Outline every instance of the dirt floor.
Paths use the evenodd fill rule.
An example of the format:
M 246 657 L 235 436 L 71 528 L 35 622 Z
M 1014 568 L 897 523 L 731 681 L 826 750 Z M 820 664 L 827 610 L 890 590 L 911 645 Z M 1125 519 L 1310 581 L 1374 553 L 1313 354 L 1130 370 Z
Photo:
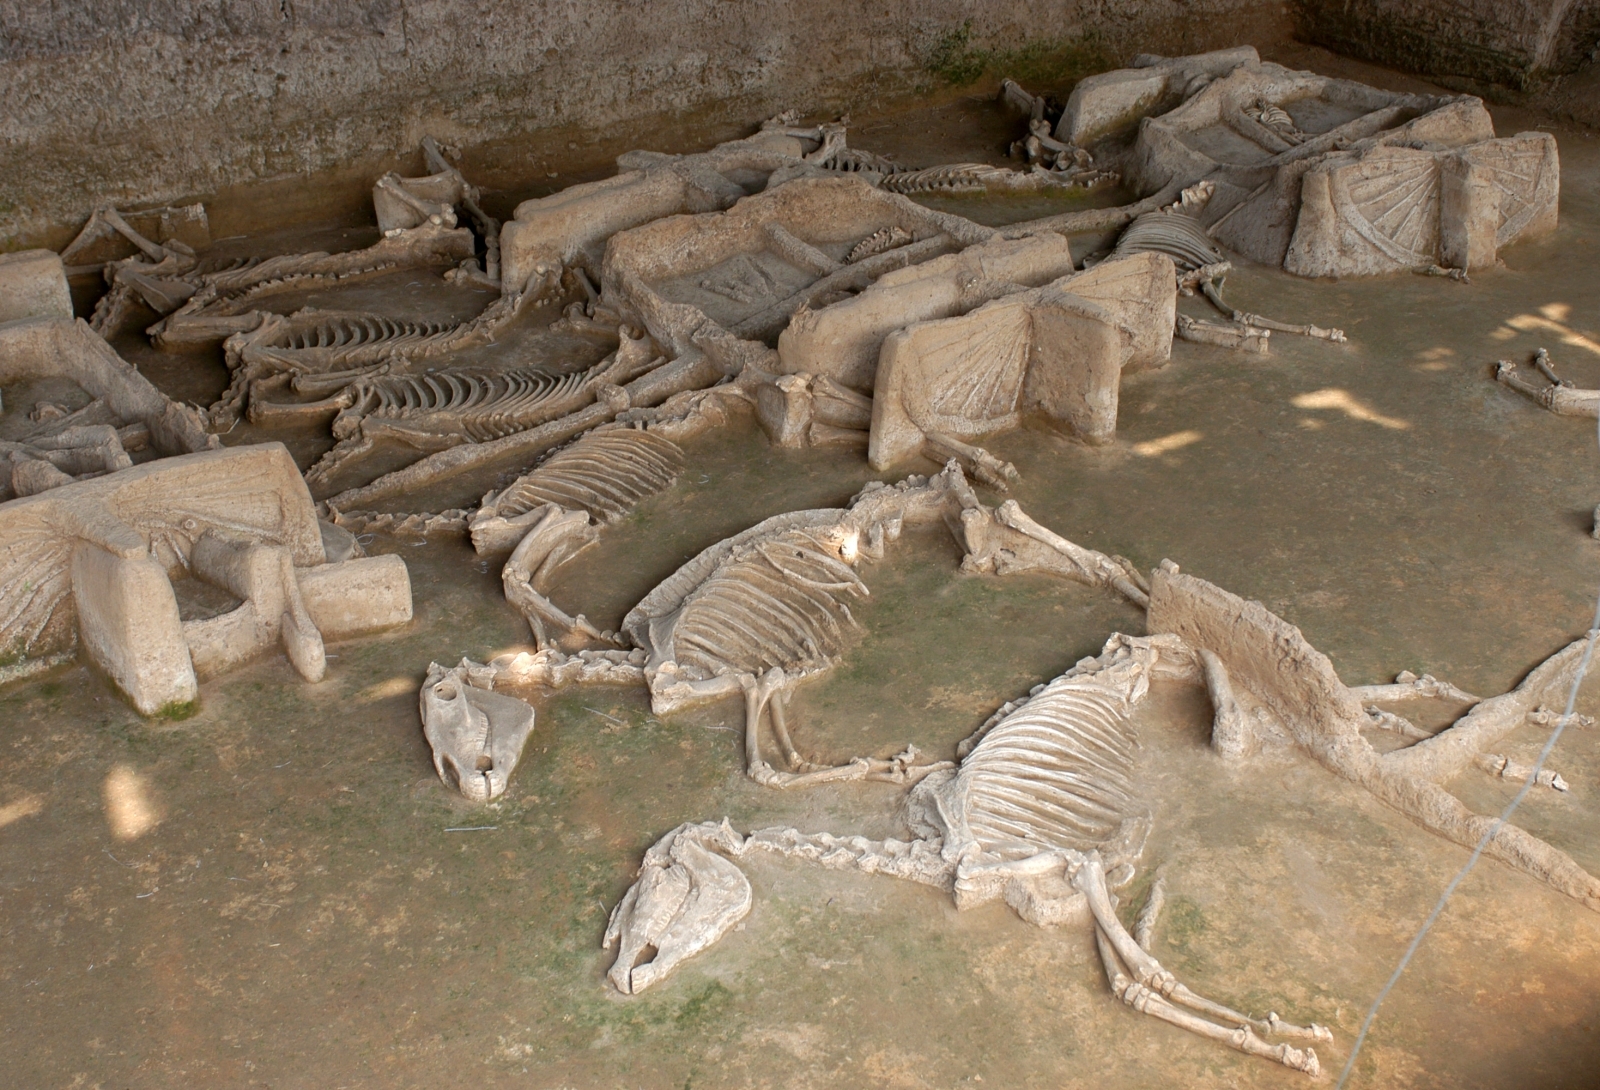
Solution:
M 611 991 L 599 937 L 645 848 L 682 820 L 878 835 L 899 834 L 900 788 L 874 783 L 779 794 L 744 778 L 737 701 L 658 719 L 639 690 L 570 690 L 539 707 L 535 735 L 505 797 L 484 807 L 456 798 L 435 777 L 416 708 L 425 666 L 525 646 L 529 631 L 502 598 L 498 569 L 447 534 L 430 541 L 376 536 L 368 550 L 403 554 L 411 569 L 417 620 L 394 635 L 332 647 L 327 681 L 311 687 L 275 658 L 203 685 L 200 712 L 184 722 L 144 722 L 81 665 L 0 691 L 0 1083 L 24 1088 L 783 1087 L 1295 1087 L 1307 1079 L 1129 1011 L 1109 994 L 1088 930 L 1033 928 L 1001 903 L 963 913 L 933 888 L 768 859 L 746 861 L 756 906 L 738 930 L 641 997 Z M 1152 567 L 1165 557 L 1293 621 L 1351 684 L 1378 683 L 1407 668 L 1492 696 L 1588 627 L 1600 586 L 1600 545 L 1589 534 L 1600 490 L 1594 422 L 1555 417 L 1491 380 L 1492 362 L 1546 348 L 1578 387 L 1600 387 L 1600 144 L 1592 133 L 1497 109 L 1500 134 L 1542 127 L 1557 134 L 1564 171 L 1560 230 L 1515 248 L 1469 285 L 1418 277 L 1317 283 L 1246 265 L 1227 284 L 1241 308 L 1347 330 L 1346 346 L 1276 335 L 1267 357 L 1178 343 L 1169 367 L 1126 379 L 1116 443 L 1093 449 L 1033 428 L 988 443 L 1023 474 L 1013 495 L 1034 518 L 1078 543 Z M 1153 952 L 1193 988 L 1238 1007 L 1332 1027 L 1322 1065 L 1336 1076 L 1373 998 L 1466 854 L 1303 758 L 1267 757 L 1227 766 L 1210 752 L 1204 693 L 1162 686 L 1140 712 L 1142 779 L 1156 827 L 1124 906 L 1137 906 L 1158 867 L 1169 894 Z M 997 706 L 1097 650 L 1113 631 L 1142 632 L 1141 615 L 1113 595 L 1042 577 L 963 576 L 952 539 L 912 533 L 862 572 L 873 593 L 856 611 L 867 635 L 840 668 L 797 694 L 790 725 L 801 750 L 833 758 L 917 747 L 944 757 Z M 1350 1085 L 1362 1087 L 1589 1087 L 1600 1079 L 1600 914 L 1488 859 L 1465 881 L 1383 1009 Z M 744 422 L 688 444 L 689 470 L 561 572 L 550 597 L 606 627 L 689 555 L 773 512 L 843 503 L 873 476 L 858 451 L 781 452 Z M 989 99 L 970 98 L 856 121 L 851 143 L 919 162 L 999 157 L 1013 125 Z M 1516 821 L 1600 871 L 1600 728 L 1570 730 L 1551 759 L 1573 790 L 1531 794 Z M 131 336 L 117 345 L 163 388 L 204 403 L 226 384 L 218 357 L 163 356 Z M 1408 90 L 1418 82 L 1306 48 L 1273 59 Z M 1499 811 L 1518 787 L 1469 768 L 1450 787 L 1479 812 Z M 1037 203 L 958 197 L 928 203 L 990 222 L 1042 215 Z M 367 242 L 357 224 L 312 224 L 275 241 L 336 246 Z M 326 433 L 272 436 L 242 428 L 227 440 L 285 437 L 305 462 L 327 447 Z M 1530 763 L 1545 735 L 1530 725 L 1505 750 Z M 1578 710 L 1600 716 L 1600 684 L 1590 682 Z

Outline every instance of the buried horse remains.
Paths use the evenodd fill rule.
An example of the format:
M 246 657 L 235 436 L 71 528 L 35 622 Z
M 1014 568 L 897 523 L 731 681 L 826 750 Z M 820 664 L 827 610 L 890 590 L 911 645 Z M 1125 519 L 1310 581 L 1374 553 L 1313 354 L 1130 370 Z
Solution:
M 1450 727 L 1431 735 L 1376 705 L 1435 695 L 1469 696 L 1441 682 L 1404 675 L 1397 684 L 1349 689 L 1297 630 L 1266 610 L 1163 562 L 1145 585 L 1113 559 L 1072 545 L 1027 519 L 1012 501 L 994 512 L 977 505 L 961 509 L 966 570 L 1013 571 L 1046 568 L 1115 588 L 1147 609 L 1147 637 L 1112 635 L 1103 652 L 1001 709 L 958 749 L 959 767 L 935 768 L 921 777 L 905 800 L 911 839 L 882 841 L 770 827 L 742 836 L 725 822 L 679 825 L 646 853 L 637 880 L 613 910 L 603 944 L 618 951 L 608 979 L 621 991 L 632 994 L 659 981 L 682 961 L 714 944 L 750 910 L 752 889 L 732 861 L 754 850 L 905 878 L 947 889 L 961 908 L 1001 899 L 1035 925 L 1091 924 L 1108 980 L 1118 998 L 1135 1009 L 1245 1052 L 1315 1075 L 1321 1069 L 1313 1048 L 1267 1043 L 1261 1034 L 1331 1041 L 1327 1029 L 1247 1016 L 1192 992 L 1148 954 L 1149 936 L 1161 907 L 1154 890 L 1134 936 L 1119 921 L 1111 891 L 1131 882 L 1149 829 L 1149 802 L 1136 781 L 1130 715 L 1154 679 L 1204 686 L 1213 707 L 1212 748 L 1226 760 L 1244 760 L 1261 748 L 1297 749 L 1444 838 L 1469 848 L 1483 839 L 1488 853 L 1600 912 L 1600 882 L 1559 849 L 1513 826 L 1471 812 L 1441 784 L 1471 764 L 1498 776 L 1513 762 L 1485 751 L 1526 721 L 1550 721 L 1549 707 L 1565 698 L 1593 633 L 1538 665 L 1513 692 L 1479 701 Z M 1362 734 L 1376 728 L 1422 740 L 1381 755 Z M 1553 773 L 1539 782 L 1566 788 Z
M 1154 682 L 1204 686 L 1214 707 L 1212 747 L 1230 761 L 1263 749 L 1298 749 L 1449 840 L 1470 844 L 1490 829 L 1442 785 L 1469 765 L 1508 779 L 1532 772 L 1491 748 L 1519 723 L 1542 720 L 1575 668 L 1581 643 L 1550 659 L 1514 692 L 1482 702 L 1427 678 L 1353 689 L 1282 619 L 1168 565 L 1151 573 L 1064 540 L 1011 503 L 985 506 L 968 480 L 1004 493 L 1017 470 L 975 444 L 1038 417 L 1085 445 L 1114 444 L 1123 376 L 1169 363 L 1174 338 L 1265 352 L 1275 332 L 1343 342 L 1340 330 L 1268 320 L 1222 301 L 1230 253 L 1311 276 L 1416 270 L 1467 277 L 1503 246 L 1552 225 L 1558 174 L 1553 141 L 1538 133 L 1497 140 L 1475 98 L 1391 95 L 1262 64 L 1250 49 L 1175 60 L 1141 57 L 1132 68 L 1083 81 L 1061 116 L 1008 80 L 1003 94 L 1026 118 L 1025 171 L 969 162 L 912 168 L 846 145 L 843 121 L 805 126 L 789 115 L 701 154 L 625 153 L 615 176 L 523 202 L 503 225 L 433 140 L 423 140 L 425 176 L 383 175 L 372 189 L 380 240 L 361 250 L 217 262 L 201 255 L 204 210 L 96 211 L 69 265 L 99 268 L 110 286 L 90 327 L 59 315 L 66 282 L 50 282 L 52 315 L 6 333 L 65 346 L 91 404 L 69 410 L 41 403 L 5 442 L 0 494 L 34 499 L 0 511 L 28 533 L 0 548 L 25 590 L 0 588 L 0 651 L 67 655 L 75 637 L 148 714 L 185 704 L 200 678 L 280 647 L 307 681 L 324 676 L 323 641 L 409 619 L 409 577 L 396 557 L 361 559 L 347 527 L 464 531 L 480 558 L 499 557 L 505 601 L 527 621 L 536 651 L 428 670 L 417 705 L 439 779 L 475 803 L 503 796 L 537 723 L 530 697 L 581 684 L 643 686 L 657 714 L 731 696 L 744 702 L 744 774 L 775 789 L 868 779 L 905 785 L 908 838 L 897 841 L 689 822 L 658 840 L 607 925 L 613 986 L 630 995 L 653 985 L 738 923 L 754 896 L 736 861 L 757 850 L 933 884 L 962 907 L 1003 900 L 1029 923 L 1091 928 L 1113 993 L 1131 1007 L 1242 1051 L 1315 1075 L 1326 1029 L 1251 1016 L 1191 992 L 1150 955 L 1158 892 L 1131 933 L 1118 917 L 1115 893 L 1134 879 L 1151 826 L 1153 788 L 1141 780 L 1133 715 Z M 823 760 L 797 745 L 787 714 L 793 691 L 841 663 L 864 637 L 852 606 L 870 592 L 870 566 L 911 527 L 945 524 L 964 547 L 966 572 L 1047 571 L 1116 592 L 1146 612 L 1146 636 L 1112 635 L 1101 653 L 1001 708 L 945 761 L 916 751 Z M 611 632 L 551 601 L 553 574 L 646 498 L 670 488 L 694 458 L 693 437 L 734 422 L 759 425 L 777 448 L 857 447 L 874 470 L 905 473 L 919 457 L 943 470 L 865 488 L 846 505 L 778 514 L 704 549 L 655 586 Z M 147 308 L 156 347 L 223 346 L 231 384 L 207 411 L 170 402 L 101 341 Z M 1122 176 L 1132 185 L 1128 204 L 991 227 L 908 200 L 913 195 L 1089 187 Z M 219 452 L 217 434 L 243 420 L 258 428 L 326 421 L 335 444 L 290 483 L 241 491 L 239 466 L 253 457 L 284 470 L 287 451 Z M 289 301 L 301 293 L 355 290 L 403 270 L 450 299 L 445 311 L 399 315 Z M 1489 840 L 1489 851 L 1598 909 L 1596 879 L 1552 846 L 1508 826 Z M 435 516 L 352 509 L 411 499 L 457 474 L 493 471 L 481 503 Z M 1454 727 L 1432 736 L 1381 705 L 1444 692 L 1475 705 Z M 1557 412 L 1592 415 L 1594 399 L 1560 381 L 1541 357 L 1547 391 L 1505 368 L 1499 378 Z M 184 616 L 178 593 L 191 577 L 238 599 L 226 614 Z M 359 485 L 347 480 L 385 443 L 408 447 L 414 462 Z M 163 624 L 109 629 L 130 586 Z M 1200 293 L 1225 317 L 1220 325 L 1181 312 L 1179 298 Z M 1074 257 L 1074 236 L 1115 230 L 1107 251 Z M 1418 743 L 1380 754 L 1365 740 L 1374 729 Z M 1118 149 L 1098 137 L 1142 117 L 1137 138 Z M 147 452 L 190 457 L 151 469 L 133 463 Z M 561 337 L 594 342 L 567 355 L 544 349 Z

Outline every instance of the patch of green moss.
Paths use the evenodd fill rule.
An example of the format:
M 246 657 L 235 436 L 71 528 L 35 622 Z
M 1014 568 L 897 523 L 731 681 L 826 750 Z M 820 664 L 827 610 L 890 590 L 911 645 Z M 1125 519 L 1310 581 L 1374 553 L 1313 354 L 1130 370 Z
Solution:
M 181 721 L 192 717 L 199 711 L 200 703 L 198 698 L 186 701 L 174 701 L 164 705 L 155 711 L 151 718 L 170 721 Z
M 972 24 L 970 19 L 936 37 L 924 61 L 924 69 L 949 85 L 964 86 L 975 83 L 986 76 L 1011 77 L 1032 88 L 1061 86 L 1075 81 L 1085 75 L 1112 67 L 1116 59 L 1094 33 L 1078 38 L 1039 39 L 1026 42 L 1017 48 L 990 48 L 974 42 Z
M 1210 960 L 1205 947 L 1205 939 L 1211 929 L 1203 911 L 1197 903 L 1186 897 L 1180 895 L 1169 898 L 1156 932 L 1163 937 L 1167 946 L 1179 956 L 1182 967 L 1190 972 L 1206 972 L 1210 966 Z

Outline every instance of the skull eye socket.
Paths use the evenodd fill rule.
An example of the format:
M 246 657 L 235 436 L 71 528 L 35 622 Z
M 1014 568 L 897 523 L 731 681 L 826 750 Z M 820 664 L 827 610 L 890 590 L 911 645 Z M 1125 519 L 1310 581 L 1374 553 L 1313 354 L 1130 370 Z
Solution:
M 448 681 L 436 684 L 433 691 L 435 695 L 444 700 L 454 700 L 459 695 L 456 686 Z
M 493 770 L 494 765 L 493 760 L 491 756 L 487 754 L 483 754 L 477 758 L 474 770 L 481 773 Z

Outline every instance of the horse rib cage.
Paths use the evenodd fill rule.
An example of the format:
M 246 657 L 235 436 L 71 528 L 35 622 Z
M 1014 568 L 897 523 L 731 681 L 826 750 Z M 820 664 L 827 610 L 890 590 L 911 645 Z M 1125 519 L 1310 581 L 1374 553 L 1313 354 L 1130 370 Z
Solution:
M 476 442 L 496 438 L 542 422 L 545 417 L 571 411 L 571 401 L 580 394 L 590 375 L 585 371 L 557 377 L 541 370 L 524 368 L 496 372 L 460 370 L 432 372 L 418 375 L 391 375 L 358 381 L 351 386 L 354 400 L 335 423 L 335 434 L 354 432 L 353 421 L 367 418 L 400 421 L 449 416 L 440 426 L 455 426 Z
M 490 500 L 499 516 L 511 518 L 548 502 L 570 510 L 586 510 L 597 524 L 611 523 L 646 497 L 667 488 L 683 470 L 686 458 L 676 443 L 650 432 L 630 428 L 591 433 L 555 452 L 531 472 L 520 478 Z
M 1175 212 L 1156 211 L 1139 216 L 1122 233 L 1115 246 L 1112 257 L 1144 252 L 1162 253 L 1172 258 L 1180 272 L 1192 271 L 1201 267 L 1223 261 L 1226 257 L 1216 246 L 1203 226 L 1191 216 Z
M 1130 775 L 1138 742 L 1130 721 L 1129 695 L 1088 674 L 1058 679 L 995 726 L 963 762 L 958 775 L 965 790 L 968 828 L 985 851 L 1007 858 L 1024 858 L 1051 849 L 1087 850 L 1106 845 L 1138 810 Z
M 759 676 L 776 666 L 788 673 L 806 673 L 832 666 L 859 625 L 843 599 L 847 594 L 863 598 L 869 592 L 854 570 L 832 555 L 814 534 L 796 529 L 742 547 L 688 599 L 673 631 L 674 654 L 679 665 L 708 678 L 731 671 Z
M 454 323 L 405 321 L 374 315 L 353 315 L 328 318 L 307 328 L 291 329 L 274 347 L 295 350 L 326 348 L 357 348 L 387 342 L 422 339 L 453 331 L 459 327 Z

